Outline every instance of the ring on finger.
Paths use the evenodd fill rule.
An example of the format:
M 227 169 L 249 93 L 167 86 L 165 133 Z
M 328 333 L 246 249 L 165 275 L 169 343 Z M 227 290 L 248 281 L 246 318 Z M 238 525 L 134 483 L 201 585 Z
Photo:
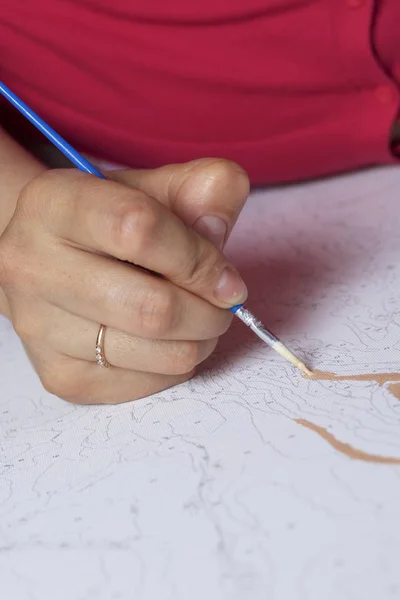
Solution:
M 97 336 L 95 353 L 96 355 L 96 361 L 99 366 L 103 368 L 108 368 L 112 365 L 107 361 L 105 354 L 105 340 L 106 326 L 101 323 Z

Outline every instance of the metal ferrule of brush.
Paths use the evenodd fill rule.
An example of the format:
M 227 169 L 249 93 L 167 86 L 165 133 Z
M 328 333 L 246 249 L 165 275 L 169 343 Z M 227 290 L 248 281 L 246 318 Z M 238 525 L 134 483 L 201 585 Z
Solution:
M 264 325 L 247 309 L 242 306 L 236 308 L 234 314 L 245 324 L 257 335 L 264 341 L 269 345 L 272 346 L 277 343 L 279 343 L 279 341 L 275 336 L 265 329 Z

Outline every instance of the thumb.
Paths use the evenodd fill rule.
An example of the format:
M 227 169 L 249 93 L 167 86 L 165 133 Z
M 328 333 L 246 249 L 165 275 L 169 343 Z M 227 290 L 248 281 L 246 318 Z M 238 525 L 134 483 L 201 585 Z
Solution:
M 120 170 L 107 173 L 109 178 L 140 190 L 165 205 L 175 214 L 189 226 L 214 243 L 218 248 L 223 248 L 237 220 L 249 194 L 249 179 L 244 170 L 238 165 L 232 162 L 221 159 L 208 158 L 191 161 L 187 163 L 170 165 L 152 170 Z

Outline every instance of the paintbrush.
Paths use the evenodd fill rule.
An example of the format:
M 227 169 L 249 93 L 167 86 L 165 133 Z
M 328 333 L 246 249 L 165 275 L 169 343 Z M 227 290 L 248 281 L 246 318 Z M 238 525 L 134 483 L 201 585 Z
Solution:
M 4 84 L 0 80 L 0 93 L 21 113 L 56 147 L 80 170 L 101 178 L 106 179 L 106 177 L 68 143 Z M 312 371 L 275 336 L 263 326 L 261 322 L 249 311 L 241 304 L 228 309 L 239 318 L 244 323 L 266 344 L 281 355 L 293 365 L 300 370 L 307 376 L 312 376 Z

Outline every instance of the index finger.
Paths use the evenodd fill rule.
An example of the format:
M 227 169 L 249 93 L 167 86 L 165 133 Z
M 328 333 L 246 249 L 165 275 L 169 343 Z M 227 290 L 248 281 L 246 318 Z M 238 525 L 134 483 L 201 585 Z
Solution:
M 51 210 L 45 213 L 51 217 L 48 227 L 53 235 L 60 237 L 69 244 L 107 254 L 123 261 L 127 261 L 162 275 L 176 285 L 202 297 L 217 306 L 224 308 L 243 302 L 247 295 L 246 286 L 235 268 L 213 244 L 189 228 L 167 208 L 142 192 L 113 181 L 97 179 L 89 175 L 73 172 L 50 172 L 37 180 L 37 185 L 42 185 L 41 194 L 51 201 Z

